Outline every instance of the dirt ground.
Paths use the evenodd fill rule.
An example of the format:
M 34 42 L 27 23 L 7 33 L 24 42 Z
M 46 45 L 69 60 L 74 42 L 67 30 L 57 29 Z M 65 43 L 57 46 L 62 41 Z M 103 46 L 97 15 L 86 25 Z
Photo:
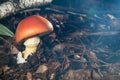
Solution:
M 0 80 L 120 80 L 120 46 L 120 36 L 119 38 L 120 33 L 119 29 L 120 29 L 120 19 L 118 8 L 115 11 L 116 7 L 113 4 L 111 8 L 109 3 L 105 2 L 106 5 L 100 5 L 98 6 L 102 6 L 102 12 L 100 8 L 95 9 L 97 7 L 89 9 L 90 6 L 95 3 L 91 3 L 91 5 L 87 6 L 81 4 L 80 9 L 76 9 L 77 6 L 73 5 L 61 6 L 62 2 L 61 3 L 61 4 L 56 3 L 57 5 L 58 6 L 52 5 L 46 6 L 41 9 L 43 10 L 38 11 L 32 9 L 32 12 L 29 8 L 29 10 L 24 10 L 11 15 L 5 18 L 0 20 L 0 23 L 5 25 L 7 27 L 13 32 L 15 33 L 15 31 L 19 22 L 26 17 L 32 15 L 36 15 L 34 14 L 40 15 L 46 18 L 53 24 L 54 30 L 53 32 L 47 35 L 41 37 L 42 43 L 40 43 L 37 49 L 37 52 L 33 54 L 34 55 L 28 57 L 27 62 L 28 63 L 21 64 L 17 64 L 17 55 L 19 51 L 24 51 L 25 47 L 22 42 L 18 43 L 15 42 L 15 38 L 6 36 L 0 36 Z M 107 9 L 106 7 L 103 11 L 103 6 L 107 6 L 108 5 L 109 10 L 105 10 Z M 88 4 L 87 2 L 84 4 Z M 85 10 L 90 9 L 87 11 Z M 37 7 L 40 8 L 42 7 Z

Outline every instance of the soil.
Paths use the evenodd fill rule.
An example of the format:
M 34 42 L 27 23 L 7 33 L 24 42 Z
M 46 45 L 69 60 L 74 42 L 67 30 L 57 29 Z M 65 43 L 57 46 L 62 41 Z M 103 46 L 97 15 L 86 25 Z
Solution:
M 40 15 L 46 18 L 53 24 L 54 30 L 53 32 L 47 35 L 40 37 L 42 41 L 37 48 L 37 52 L 27 58 L 27 63 L 21 64 L 17 64 L 17 56 L 18 52 L 23 51 L 25 47 L 23 44 L 24 41 L 19 43 L 16 43 L 14 37 L 2 36 L 0 36 L 0 80 L 119 80 L 120 76 L 120 43 L 120 39 L 119 35 L 120 33 L 119 28 L 120 30 L 119 16 L 117 12 L 116 13 L 111 11 L 102 13 L 94 12 L 95 10 L 93 11 L 92 15 L 83 10 L 82 10 L 83 6 L 85 10 L 86 9 L 90 7 L 88 5 L 87 7 L 81 5 L 81 9 L 80 10 L 84 11 L 85 12 L 81 12 L 76 9 L 76 6 L 72 5 L 65 6 L 61 6 L 62 3 L 58 5 L 58 3 L 55 3 L 59 6 L 53 7 L 56 5 L 46 6 L 41 9 L 43 10 L 37 11 L 32 9 L 33 11 L 30 10 L 26 11 L 24 10 L 11 15 L 0 20 L 0 23 L 3 24 L 13 32 L 15 33 L 15 31 L 19 22 L 24 18 L 31 15 Z M 117 9 L 114 7 L 110 10 Z M 48 9 L 45 7 L 48 7 L 52 9 Z M 72 6 L 74 6 L 75 7 L 71 9 Z M 54 10 L 54 8 L 56 9 L 58 10 Z M 37 7 L 40 8 L 42 7 Z

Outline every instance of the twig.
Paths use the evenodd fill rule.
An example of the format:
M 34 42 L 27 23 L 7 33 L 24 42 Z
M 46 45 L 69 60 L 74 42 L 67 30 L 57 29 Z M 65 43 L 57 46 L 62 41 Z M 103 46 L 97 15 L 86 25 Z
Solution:
M 77 32 L 70 34 L 73 36 L 96 36 L 100 35 L 105 36 L 109 36 L 113 35 L 120 34 L 120 31 L 112 31 L 108 32 L 92 32 L 94 33 L 86 32 Z
M 59 6 L 55 5 L 51 5 L 51 6 L 46 8 L 46 10 L 48 10 L 60 13 L 65 14 L 73 14 L 74 15 L 86 17 L 87 16 L 84 12 L 83 10 L 80 10 L 66 7 Z
M 10 42 L 2 37 L 0 37 L 0 39 L 4 40 L 4 41 L 10 45 L 12 45 Z

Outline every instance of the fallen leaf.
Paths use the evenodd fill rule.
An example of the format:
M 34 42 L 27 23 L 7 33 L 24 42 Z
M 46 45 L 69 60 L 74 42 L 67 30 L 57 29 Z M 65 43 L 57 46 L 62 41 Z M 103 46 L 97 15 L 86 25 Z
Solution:
M 49 69 L 55 70 L 56 69 L 60 66 L 60 63 L 58 62 L 52 62 L 49 67 Z
M 48 67 L 44 64 L 42 65 L 40 65 L 36 71 L 36 73 L 43 73 L 47 71 L 48 69 Z
M 11 68 L 7 66 L 9 65 L 5 65 L 3 69 L 4 73 L 5 72 Z
M 11 50 L 11 54 L 18 54 L 19 52 L 19 51 L 15 46 L 11 45 L 10 50 Z
M 32 73 L 31 72 L 27 72 L 27 76 L 26 74 L 27 78 L 27 80 L 32 80 Z

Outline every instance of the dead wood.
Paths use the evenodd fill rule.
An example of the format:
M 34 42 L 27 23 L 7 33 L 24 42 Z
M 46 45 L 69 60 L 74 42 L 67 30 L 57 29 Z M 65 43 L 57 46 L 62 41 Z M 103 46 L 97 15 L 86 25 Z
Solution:
M 9 15 L 15 13 L 20 10 L 22 10 L 26 8 L 36 7 L 41 6 L 48 4 L 52 2 L 52 0 L 10 0 L 1 4 L 0 5 L 0 19 Z

